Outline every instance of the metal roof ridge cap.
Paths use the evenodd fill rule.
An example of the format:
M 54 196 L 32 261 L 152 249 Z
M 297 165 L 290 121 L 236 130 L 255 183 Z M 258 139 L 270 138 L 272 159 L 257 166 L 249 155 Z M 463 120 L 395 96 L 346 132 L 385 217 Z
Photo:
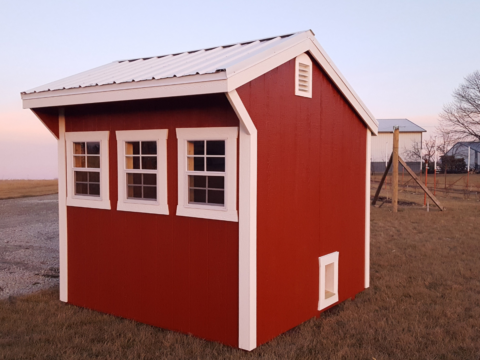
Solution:
M 279 37 L 287 37 L 297 35 L 301 33 L 311 32 L 313 35 L 313 31 L 311 29 L 307 30 L 279 35 L 275 36 L 271 36 L 262 38 L 243 41 L 222 45 L 215 46 L 211 46 L 194 50 L 190 50 L 173 53 L 160 55 L 141 57 L 130 59 L 117 60 L 113 62 L 120 62 L 136 60 L 142 59 L 146 59 L 158 57 L 158 58 L 170 55 L 179 55 L 186 52 L 191 53 L 197 52 L 202 50 L 218 48 L 219 47 L 228 47 L 240 44 L 248 43 L 258 41 L 263 41 L 274 38 Z

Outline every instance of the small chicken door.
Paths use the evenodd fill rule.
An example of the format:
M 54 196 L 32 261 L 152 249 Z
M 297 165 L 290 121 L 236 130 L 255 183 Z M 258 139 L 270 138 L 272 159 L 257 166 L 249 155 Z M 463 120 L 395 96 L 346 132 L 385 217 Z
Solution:
M 319 257 L 319 287 L 320 291 L 319 296 L 318 310 L 321 310 L 337 302 L 339 298 L 338 295 L 338 272 L 339 252 L 334 252 L 324 256 Z

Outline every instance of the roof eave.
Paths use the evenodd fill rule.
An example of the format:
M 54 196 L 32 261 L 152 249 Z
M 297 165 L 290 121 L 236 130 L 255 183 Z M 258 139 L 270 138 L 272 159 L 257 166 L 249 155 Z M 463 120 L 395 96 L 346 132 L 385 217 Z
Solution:
M 62 106 L 96 103 L 122 101 L 169 97 L 195 95 L 213 93 L 221 93 L 227 91 L 227 83 L 226 74 L 224 71 L 209 74 L 185 76 L 164 79 L 95 86 L 42 92 L 26 94 L 21 94 L 23 102 L 23 109 Z

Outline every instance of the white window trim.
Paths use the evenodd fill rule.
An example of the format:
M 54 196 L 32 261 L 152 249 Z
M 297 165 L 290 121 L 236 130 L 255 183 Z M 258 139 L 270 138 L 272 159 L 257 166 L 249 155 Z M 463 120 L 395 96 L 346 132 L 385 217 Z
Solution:
M 117 211 L 123 211 L 136 212 L 168 215 L 169 213 L 167 198 L 167 147 L 168 129 L 156 129 L 154 130 L 140 130 L 116 131 L 117 145 L 118 192 Z M 157 141 L 157 200 L 127 199 L 126 171 L 128 171 L 125 166 L 125 141 Z
M 338 302 L 339 297 L 338 294 L 338 270 L 339 256 L 339 252 L 334 252 L 327 255 L 320 257 L 319 258 L 320 275 L 319 278 L 319 299 L 318 310 L 321 310 Z M 326 276 L 326 266 L 334 263 L 334 275 L 333 283 L 334 287 L 333 292 L 335 294 L 327 299 L 325 298 Z
M 67 179 L 67 206 L 83 207 L 87 208 L 106 209 L 111 210 L 109 194 L 109 153 L 108 149 L 109 145 L 109 131 L 94 131 L 90 132 L 65 132 L 66 145 Z M 74 172 L 76 168 L 73 167 L 73 142 L 100 142 L 100 197 L 95 197 L 74 195 Z
M 178 196 L 177 215 L 191 217 L 238 222 L 237 203 L 237 149 L 238 127 L 209 127 L 205 128 L 176 128 L 178 148 Z M 187 152 L 187 141 L 194 141 L 197 140 L 225 140 L 225 155 L 226 160 L 225 177 L 225 207 L 194 204 L 188 204 L 188 197 Z
M 309 56 L 305 53 L 302 54 L 296 57 L 295 62 L 295 95 L 305 97 L 312 98 L 312 62 Z M 298 90 L 299 76 L 299 63 L 310 66 L 309 67 L 309 83 L 308 87 L 309 91 L 307 92 Z

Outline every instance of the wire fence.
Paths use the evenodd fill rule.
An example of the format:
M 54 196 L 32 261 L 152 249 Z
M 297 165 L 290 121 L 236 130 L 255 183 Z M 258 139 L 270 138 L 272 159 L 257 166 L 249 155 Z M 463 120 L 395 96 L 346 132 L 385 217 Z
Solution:
M 480 200 L 480 174 L 470 173 L 466 174 L 428 174 L 427 179 L 427 187 L 437 197 L 465 199 L 473 199 Z M 400 193 L 423 194 L 423 190 L 413 179 L 409 174 L 400 170 L 398 188 Z M 382 194 L 388 198 L 392 196 L 392 173 L 388 174 L 382 189 Z M 377 173 L 371 175 L 371 184 L 373 188 L 378 188 L 382 174 Z M 425 184 L 425 174 L 417 174 L 418 178 Z

